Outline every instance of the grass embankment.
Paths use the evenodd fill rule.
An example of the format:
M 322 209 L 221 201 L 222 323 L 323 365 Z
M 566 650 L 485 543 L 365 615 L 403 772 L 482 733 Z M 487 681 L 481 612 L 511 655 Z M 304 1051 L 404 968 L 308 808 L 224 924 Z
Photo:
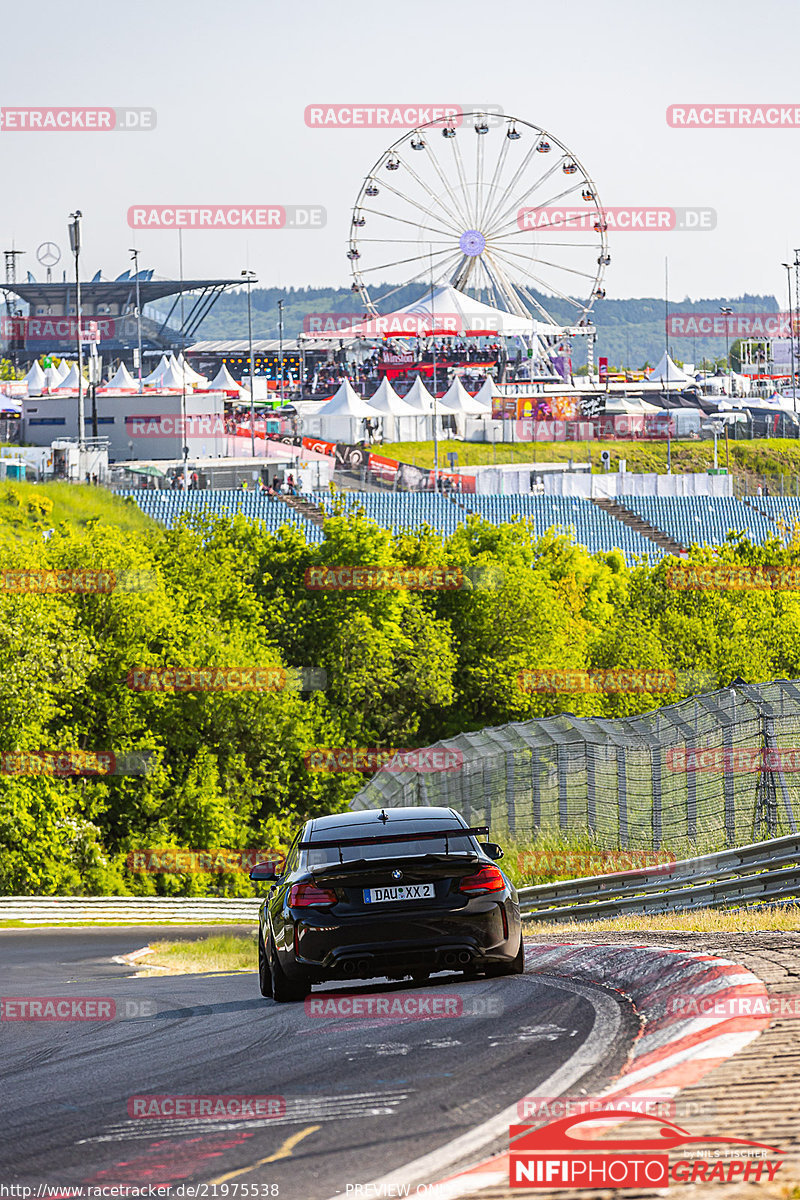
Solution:
M 136 964 L 141 974 L 148 975 L 207 973 L 247 970 L 254 971 L 257 965 L 257 935 L 255 929 L 239 934 L 222 934 L 195 940 L 158 941 L 150 944 L 151 955 L 137 957 Z
M 0 485 L 0 509 L 4 526 L 10 525 L 16 534 L 36 533 L 65 523 L 84 528 L 92 522 L 114 526 L 133 535 L 157 528 L 156 523 L 144 515 L 135 503 L 120 497 L 102 487 L 59 482 L 35 484 L 9 482 Z
M 600 452 L 606 450 L 611 454 L 611 469 L 616 470 L 620 458 L 627 462 L 627 471 L 667 473 L 667 447 L 665 442 L 609 441 L 546 443 L 472 443 L 452 440 L 439 442 L 440 467 L 447 469 L 447 452 L 457 452 L 459 466 L 490 465 L 494 462 L 502 463 L 557 462 L 592 463 L 593 473 L 601 473 Z M 779 485 L 783 473 L 786 492 L 797 493 L 800 468 L 800 439 L 767 438 L 729 442 L 731 473 L 744 476 L 747 482 L 761 482 L 764 478 Z M 673 473 L 704 472 L 713 466 L 713 439 L 699 441 L 672 441 L 671 460 Z M 433 442 L 385 443 L 379 453 L 418 466 L 433 467 Z M 719 440 L 718 459 L 720 466 L 726 465 L 724 438 Z
M 766 907 L 750 910 L 731 910 L 701 909 L 691 912 L 650 915 L 628 915 L 599 921 L 553 922 L 524 920 L 525 937 L 548 936 L 569 936 L 580 933 L 607 934 L 617 932 L 640 934 L 674 932 L 722 933 L 785 932 L 800 930 L 800 907 L 777 908 Z

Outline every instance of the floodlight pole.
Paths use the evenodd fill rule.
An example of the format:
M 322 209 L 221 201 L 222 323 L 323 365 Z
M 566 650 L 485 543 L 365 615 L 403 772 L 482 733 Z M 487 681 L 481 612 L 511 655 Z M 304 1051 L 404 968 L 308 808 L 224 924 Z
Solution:
M 80 210 L 76 210 L 70 217 L 70 223 L 68 227 L 71 248 L 75 258 L 76 304 L 77 345 L 79 382 L 78 393 L 78 435 L 79 447 L 82 448 L 85 440 L 85 407 L 83 385 L 83 350 L 81 322 L 81 297 L 79 271 L 79 264 L 81 245 L 81 224 L 82 214 Z
M 255 458 L 254 406 L 254 358 L 252 328 L 251 289 L 251 285 L 254 280 L 255 272 L 248 270 L 242 270 L 241 274 L 246 278 L 248 303 L 248 327 L 249 349 L 250 379 L 250 416 L 251 450 L 252 457 Z
M 433 431 L 434 453 L 434 491 L 438 493 L 439 477 L 439 466 L 437 421 L 438 413 L 437 409 L 436 376 L 437 368 L 435 342 L 435 300 L 432 255 L 432 248 L 429 244 L 430 265 L 431 311 L 432 362 L 433 366 L 432 388 L 433 404 Z
M 138 342 L 138 366 L 139 394 L 143 394 L 142 347 L 142 333 L 139 272 L 138 261 L 138 255 L 139 253 L 137 249 L 131 249 L 130 253 L 133 259 L 135 275 L 136 293 L 137 326 Z

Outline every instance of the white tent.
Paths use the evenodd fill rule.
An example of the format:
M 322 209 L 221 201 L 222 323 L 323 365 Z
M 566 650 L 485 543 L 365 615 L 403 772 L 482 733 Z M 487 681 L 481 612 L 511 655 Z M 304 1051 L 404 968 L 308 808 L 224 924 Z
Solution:
M 167 363 L 158 380 L 157 385 L 160 389 L 183 390 L 184 386 L 184 378 L 177 364 L 173 359 Z
M 369 399 L 370 405 L 384 414 L 384 435 L 387 441 L 428 440 L 432 434 L 428 428 L 431 423 L 419 409 L 413 407 L 397 394 L 385 376 L 378 389 Z
M 60 380 L 65 379 L 69 373 L 72 364 L 67 363 L 66 359 L 62 358 L 56 370 L 58 371 Z
M 178 369 L 183 371 L 185 376 L 187 385 L 192 385 L 196 387 L 204 389 L 208 387 L 209 383 L 208 379 L 195 370 L 191 366 L 185 359 L 181 353 L 176 361 Z
M 382 419 L 383 413 L 366 402 L 354 391 L 348 380 L 344 380 L 334 396 L 318 409 L 314 417 L 302 420 L 304 431 L 331 441 L 339 441 L 351 444 L 364 440 L 366 436 L 365 419 L 375 420 Z
M 463 386 L 460 379 L 456 377 L 444 395 L 438 402 L 439 409 L 447 414 L 457 413 L 462 415 L 487 416 L 487 410 L 484 404 L 472 398 Z
M 60 390 L 73 390 L 78 391 L 79 387 L 80 375 L 77 363 L 73 363 L 67 376 L 60 382 L 58 386 Z M 89 386 L 84 378 L 83 383 L 84 392 Z
M 489 336 L 531 336 L 557 333 L 559 329 L 548 323 L 513 314 L 479 301 L 449 284 L 435 287 L 418 300 L 391 313 L 365 319 L 346 329 L 333 329 L 299 336 L 314 340 L 373 340 L 388 337 L 399 338 L 431 334 L 435 337 Z
M 143 379 L 143 383 L 148 386 L 155 386 L 159 385 L 161 377 L 169 365 L 168 360 L 166 355 L 162 355 L 162 357 L 158 364 L 150 374 Z
M 493 405 L 493 400 L 495 396 L 502 396 L 492 379 L 488 376 L 483 385 L 473 398 L 474 401 L 481 404 L 490 412 Z
M 659 382 L 663 384 L 683 386 L 694 381 L 678 367 L 665 351 L 659 363 L 652 373 L 647 378 L 647 382 Z
M 210 390 L 235 391 L 239 389 L 239 386 L 230 374 L 225 364 L 223 363 L 213 380 L 208 385 Z
M 36 359 L 24 379 L 28 386 L 28 395 L 40 395 L 45 385 L 45 374 Z
M 44 373 L 44 387 L 49 390 L 54 390 L 61 385 L 62 377 L 57 367 L 52 366 L 48 366 Z
M 129 390 L 134 391 L 138 390 L 138 383 L 131 375 L 122 361 L 117 371 L 113 377 L 106 386 L 110 389 Z
M 406 403 L 420 413 L 429 414 L 433 412 L 433 397 L 424 384 L 419 376 L 417 376 L 410 390 L 403 398 Z

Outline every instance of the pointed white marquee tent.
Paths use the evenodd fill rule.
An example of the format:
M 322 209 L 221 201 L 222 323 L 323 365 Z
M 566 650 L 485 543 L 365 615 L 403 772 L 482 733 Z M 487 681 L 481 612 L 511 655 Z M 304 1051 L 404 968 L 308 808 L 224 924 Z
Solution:
M 208 386 L 210 390 L 233 391 L 239 391 L 239 386 L 230 374 L 225 364 L 223 363 L 216 375 Z
M 179 371 L 183 371 L 186 379 L 187 386 L 191 385 L 198 388 L 206 389 L 209 385 L 208 379 L 195 370 L 191 366 L 185 359 L 181 353 L 176 360 L 173 358 Z
M 685 385 L 694 381 L 678 367 L 665 351 L 659 363 L 652 373 L 647 378 L 647 382 L 656 382 L 671 385 Z
M 322 405 L 315 417 L 308 419 L 320 425 L 317 435 L 327 440 L 354 443 L 364 440 L 366 436 L 364 421 L 382 419 L 383 413 L 366 402 L 355 392 L 349 381 L 344 380 L 332 398 Z M 303 425 L 305 430 L 307 423 L 304 419 Z
M 437 402 L 437 406 L 441 411 L 452 414 L 479 416 L 486 416 L 486 410 L 485 405 L 470 396 L 457 376 L 446 392 Z
M 385 376 L 378 389 L 369 399 L 369 404 L 384 415 L 384 438 L 391 441 L 426 440 L 433 434 L 430 430 L 431 421 L 419 409 L 415 408 L 398 395 Z
M 182 390 L 185 386 L 184 381 L 184 377 L 174 358 L 167 363 L 158 380 L 157 385 L 159 389 L 168 390 Z
M 36 360 L 23 379 L 27 383 L 28 389 L 28 395 L 40 395 L 45 387 L 45 374 L 37 360 Z
M 166 355 L 162 355 L 162 358 L 152 372 L 143 379 L 143 384 L 147 386 L 158 386 L 162 375 L 169 365 L 168 360 Z
M 67 363 L 66 359 L 62 358 L 57 368 L 56 369 L 59 373 L 60 380 L 65 379 L 69 373 L 71 368 L 71 364 Z
M 417 411 L 424 414 L 432 414 L 434 406 L 432 393 L 425 387 L 419 375 L 414 381 L 411 388 L 403 398 L 405 402 Z
M 138 391 L 138 382 L 131 376 L 123 361 L 119 367 L 112 379 L 111 378 L 106 386 L 109 389 L 132 391 Z
M 58 385 L 59 390 L 79 390 L 80 375 L 77 363 L 73 363 L 67 376 Z M 83 383 L 84 392 L 88 389 L 88 383 L 84 378 Z
M 52 366 L 48 366 L 44 373 L 44 387 L 48 390 L 54 390 L 61 386 L 62 378 L 57 367 Z

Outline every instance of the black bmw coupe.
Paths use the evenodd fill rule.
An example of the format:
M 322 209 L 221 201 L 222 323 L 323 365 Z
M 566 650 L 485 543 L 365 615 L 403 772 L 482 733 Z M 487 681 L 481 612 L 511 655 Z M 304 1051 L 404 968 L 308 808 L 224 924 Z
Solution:
M 259 981 L 262 994 L 279 1002 L 303 1000 L 316 982 L 381 977 L 422 980 L 433 972 L 458 970 L 467 974 L 503 975 L 523 973 L 524 957 L 518 897 L 514 886 L 496 863 L 504 854 L 498 844 L 477 841 L 489 828 L 471 828 L 458 812 L 450 808 L 410 807 L 344 813 L 308 820 L 293 843 L 282 866 L 271 863 L 256 864 L 249 878 L 273 884 L 261 907 L 259 927 Z

